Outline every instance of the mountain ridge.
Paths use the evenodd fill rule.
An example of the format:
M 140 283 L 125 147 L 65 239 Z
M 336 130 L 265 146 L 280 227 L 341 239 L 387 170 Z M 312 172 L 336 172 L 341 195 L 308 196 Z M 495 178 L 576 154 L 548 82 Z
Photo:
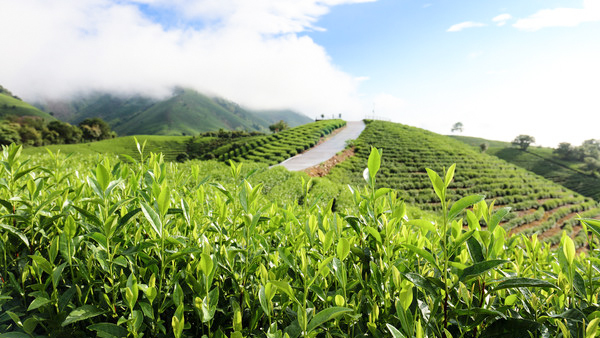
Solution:
M 52 111 L 56 117 L 73 124 L 76 124 L 88 117 L 100 117 L 109 123 L 112 129 L 120 135 L 150 134 L 161 135 L 190 135 L 219 129 L 257 131 L 268 131 L 268 126 L 282 119 L 292 127 L 313 121 L 309 117 L 290 110 L 252 110 L 244 108 L 236 103 L 219 97 L 210 97 L 191 89 L 181 88 L 176 88 L 171 96 L 161 100 L 139 95 L 119 96 L 115 94 L 99 92 L 80 96 L 70 100 L 38 102 L 37 106 L 46 111 Z

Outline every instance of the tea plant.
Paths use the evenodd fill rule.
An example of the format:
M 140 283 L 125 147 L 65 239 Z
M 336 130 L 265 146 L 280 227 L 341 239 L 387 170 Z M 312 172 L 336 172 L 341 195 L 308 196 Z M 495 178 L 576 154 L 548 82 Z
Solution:
M 140 153 L 140 161 L 124 163 L 114 158 L 67 158 L 60 154 L 34 159 L 23 158 L 17 146 L 3 148 L 0 181 L 0 262 L 0 337 L 88 336 L 109 337 L 447 337 L 596 337 L 600 320 L 598 308 L 599 269 L 596 238 L 600 235 L 600 222 L 589 219 L 581 220 L 591 251 L 578 255 L 571 237 L 563 236 L 559 250 L 553 251 L 536 237 L 508 236 L 499 223 L 509 212 L 507 208 L 498 209 L 478 194 L 456 199 L 450 192 L 456 166 L 452 165 L 440 175 L 429 169 L 426 174 L 440 203 L 438 220 L 410 219 L 400 192 L 379 186 L 383 152 L 371 148 L 363 176 L 368 183 L 351 189 L 352 206 L 337 208 L 333 199 L 322 199 L 312 187 L 315 181 L 299 179 L 301 201 L 269 201 L 263 191 L 268 186 L 254 181 L 260 170 L 246 170 L 242 164 L 230 163 L 226 173 L 220 163 L 213 178 L 206 177 L 206 162 L 166 163 L 160 155 Z

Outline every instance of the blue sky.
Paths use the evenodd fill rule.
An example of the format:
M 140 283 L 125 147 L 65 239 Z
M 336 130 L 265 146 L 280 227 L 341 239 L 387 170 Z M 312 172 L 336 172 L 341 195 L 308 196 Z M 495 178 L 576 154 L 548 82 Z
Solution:
M 11 53 L 0 53 L 0 84 L 29 100 L 63 98 L 93 90 L 166 96 L 174 85 L 191 87 L 203 92 L 224 97 L 251 108 L 293 108 L 311 117 L 341 113 L 349 121 L 372 114 L 447 135 L 455 122 L 462 122 L 466 128 L 463 134 L 509 141 L 519 134 L 533 135 L 541 145 L 554 146 L 563 141 L 579 144 L 585 139 L 600 138 L 600 0 L 514 0 L 508 1 L 386 0 L 88 0 L 0 0 L 0 43 L 11 47 Z
M 537 24 L 544 27 L 518 28 L 519 19 L 527 18 L 545 9 L 568 8 L 582 8 L 582 1 L 459 1 L 405 1 L 384 1 L 336 7 L 319 21 L 319 25 L 327 30 L 308 33 L 319 44 L 325 46 L 335 63 L 344 71 L 368 78 L 360 84 L 361 94 L 372 99 L 375 115 L 391 116 L 393 120 L 448 134 L 454 121 L 461 121 L 465 126 L 464 134 L 508 140 L 521 133 L 537 136 L 538 142 L 552 147 L 563 140 L 579 144 L 584 139 L 600 137 L 597 127 L 600 120 L 600 86 L 598 81 L 600 53 L 600 22 L 592 20 L 562 28 L 558 17 L 552 22 Z M 384 102 L 378 105 L 376 97 L 380 92 L 398 98 L 397 106 L 388 108 Z M 464 22 L 474 22 L 482 25 L 455 31 L 447 31 L 453 26 Z

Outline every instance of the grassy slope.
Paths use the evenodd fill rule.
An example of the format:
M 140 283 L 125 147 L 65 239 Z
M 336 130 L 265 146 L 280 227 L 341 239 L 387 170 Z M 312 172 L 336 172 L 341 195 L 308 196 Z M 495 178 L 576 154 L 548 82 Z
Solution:
M 425 209 L 438 208 L 439 204 L 432 190 L 425 168 L 430 168 L 438 172 L 457 162 L 456 177 L 449 193 L 453 201 L 474 193 L 486 194 L 488 201 L 497 200 L 496 204 L 513 207 L 514 211 L 507 229 L 524 230 L 528 233 L 552 231 L 542 237 L 553 242 L 560 238 L 560 227 L 577 227 L 574 212 L 588 212 L 587 216 L 592 217 L 600 214 L 597 203 L 559 185 L 502 160 L 479 151 L 459 141 L 420 129 L 399 124 L 376 121 L 370 123 L 357 141 L 358 147 L 357 155 L 334 168 L 330 174 L 331 178 L 343 183 L 357 183 L 362 181 L 362 172 L 371 145 L 383 149 L 383 162 L 378 181 L 380 186 L 396 188 L 407 201 Z M 571 235 L 576 234 L 579 229 L 575 229 Z M 524 224 L 532 225 L 528 230 Z
M 512 147 L 510 142 L 492 141 L 479 138 L 459 136 L 451 136 L 454 138 L 479 149 L 479 144 L 486 142 L 491 146 L 487 151 L 488 154 L 497 156 L 502 159 L 546 178 L 588 197 L 600 202 L 600 179 L 587 173 L 579 168 L 584 164 L 576 161 L 564 161 L 554 155 L 552 148 L 538 147 L 530 147 L 525 151 Z
M 450 137 L 475 147 L 480 150 L 480 145 L 484 143 L 487 143 L 490 148 L 497 147 L 510 147 L 511 143 L 509 142 L 490 140 L 485 139 L 481 138 L 465 136 L 457 135 L 447 135 Z
M 128 155 L 134 158 L 140 158 L 133 135 L 95 142 L 78 144 L 56 145 L 42 147 L 24 148 L 23 153 L 28 155 L 47 154 L 46 148 L 54 153 L 59 151 L 64 154 L 74 153 L 81 154 L 113 154 L 118 155 L 123 154 Z M 186 144 L 190 139 L 190 137 L 180 136 L 139 135 L 134 137 L 142 144 L 146 141 L 146 145 L 144 151 L 147 154 L 151 152 L 164 154 L 167 161 L 174 161 L 178 155 L 186 152 Z
M 514 148 L 493 148 L 488 150 L 489 153 L 509 162 L 524 168 L 564 186 L 581 194 L 595 199 L 600 202 L 600 179 L 582 172 L 573 168 L 567 163 L 566 164 L 553 158 L 547 154 L 535 149 L 524 151 Z
M 27 103 L 11 96 L 6 93 L 0 93 L 0 119 L 5 117 L 9 115 L 24 116 L 37 116 L 43 118 L 47 120 L 55 120 L 55 118 L 50 115 Z

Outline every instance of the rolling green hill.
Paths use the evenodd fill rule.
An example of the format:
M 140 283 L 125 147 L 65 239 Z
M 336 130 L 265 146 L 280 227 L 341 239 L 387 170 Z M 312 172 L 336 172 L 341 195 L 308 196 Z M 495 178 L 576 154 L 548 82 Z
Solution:
M 489 148 L 502 147 L 511 147 L 511 143 L 503 141 L 489 140 L 481 138 L 465 136 L 457 135 L 447 135 L 450 137 L 463 142 L 470 145 L 478 148 L 479 150 L 480 145 L 484 143 L 488 144 Z
M 6 118 L 6 117 L 11 115 L 16 116 L 33 116 L 40 117 L 47 120 L 56 120 L 51 115 L 23 101 L 14 95 L 4 87 L 0 86 L 0 119 Z
M 489 203 L 494 199 L 497 206 L 507 206 L 512 208 L 508 221 L 502 224 L 506 231 L 527 234 L 539 233 L 541 238 L 552 243 L 557 243 L 560 238 L 561 229 L 566 229 L 573 237 L 577 237 L 580 228 L 576 219 L 577 212 L 584 217 L 595 217 L 600 215 L 600 209 L 597 202 L 531 172 L 493 156 L 481 152 L 473 147 L 451 138 L 420 129 L 399 124 L 377 121 L 370 122 L 357 141 L 356 156 L 335 167 L 330 173 L 330 177 L 339 182 L 356 184 L 362 181 L 364 164 L 372 146 L 383 149 L 383 159 L 378 181 L 378 186 L 398 189 L 402 198 L 425 210 L 435 210 L 439 208 L 436 195 L 432 189 L 426 168 L 440 172 L 456 163 L 456 174 L 454 182 L 450 186 L 449 197 L 454 200 L 472 194 L 485 194 Z M 584 242 L 584 238 L 577 238 L 579 245 Z
M 553 149 L 542 147 L 530 147 L 525 151 L 512 147 L 510 142 L 492 141 L 478 138 L 459 136 L 451 136 L 454 138 L 479 149 L 479 144 L 487 142 L 490 146 L 487 153 L 530 171 L 585 196 L 590 197 L 600 202 L 600 179 L 594 175 L 579 169 L 584 163 L 576 161 L 568 161 L 562 160 L 553 154 Z
M 600 180 L 598 177 L 584 173 L 550 157 L 542 155 L 535 149 L 524 151 L 514 148 L 492 148 L 487 152 L 509 162 L 526 169 L 575 191 L 585 196 L 593 198 L 597 201 L 600 201 Z
M 289 110 L 273 111 L 252 111 L 244 108 L 233 102 L 220 98 L 203 95 L 193 90 L 179 88 L 174 91 L 172 96 L 162 100 L 138 95 L 131 96 L 119 96 L 106 93 L 97 93 L 79 96 L 70 100 L 60 101 L 49 101 L 38 104 L 41 108 L 48 112 L 52 111 L 58 118 L 74 124 L 78 123 L 86 118 L 99 117 L 108 122 L 113 130 L 120 135 L 154 134 L 165 135 L 192 135 L 207 131 L 230 130 L 268 131 L 268 126 L 280 120 L 284 120 L 292 127 L 311 122 L 310 118 Z

